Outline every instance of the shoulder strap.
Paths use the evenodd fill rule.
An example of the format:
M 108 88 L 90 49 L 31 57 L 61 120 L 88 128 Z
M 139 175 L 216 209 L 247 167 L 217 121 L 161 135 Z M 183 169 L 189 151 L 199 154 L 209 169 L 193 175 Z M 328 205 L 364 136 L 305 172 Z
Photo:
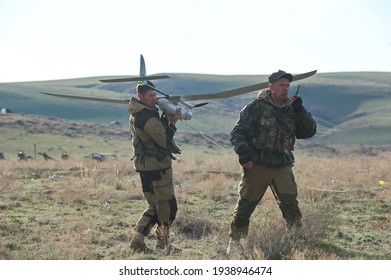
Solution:
M 158 113 L 153 111 L 146 108 L 136 114 L 135 118 L 135 122 L 134 125 L 138 128 L 143 130 L 146 123 L 150 118 L 155 117 L 159 117 Z

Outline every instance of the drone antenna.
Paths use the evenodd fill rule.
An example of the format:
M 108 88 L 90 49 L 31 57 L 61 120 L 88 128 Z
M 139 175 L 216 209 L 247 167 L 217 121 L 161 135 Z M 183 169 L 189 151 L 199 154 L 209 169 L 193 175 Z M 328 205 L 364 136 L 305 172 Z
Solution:
M 294 95 L 298 95 L 298 94 L 300 88 L 300 84 L 299 84 L 297 89 Z

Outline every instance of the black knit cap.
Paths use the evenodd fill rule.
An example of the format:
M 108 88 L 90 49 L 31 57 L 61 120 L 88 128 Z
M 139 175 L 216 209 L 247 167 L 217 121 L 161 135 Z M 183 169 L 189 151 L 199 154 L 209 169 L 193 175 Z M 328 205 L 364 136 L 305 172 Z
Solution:
M 293 78 L 293 76 L 289 73 L 286 72 L 282 70 L 277 71 L 279 72 L 275 72 L 270 75 L 268 79 L 270 84 L 277 80 L 284 77 L 285 78 L 286 78 L 290 81 L 288 82 L 292 82 Z
M 142 94 L 146 92 L 146 91 L 150 89 L 154 89 L 155 85 L 152 82 L 148 81 L 147 80 L 146 84 L 140 83 L 137 84 L 136 89 L 137 93 L 141 93 Z

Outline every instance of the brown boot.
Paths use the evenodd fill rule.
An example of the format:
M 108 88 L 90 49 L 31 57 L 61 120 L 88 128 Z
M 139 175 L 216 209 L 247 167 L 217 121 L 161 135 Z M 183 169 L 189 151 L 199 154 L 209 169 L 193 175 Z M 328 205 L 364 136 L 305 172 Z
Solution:
M 230 238 L 229 243 L 226 250 L 226 254 L 229 256 L 231 255 L 233 248 L 236 245 L 233 243 L 238 243 L 239 241 L 238 239 Z
M 242 227 L 239 227 L 241 228 L 235 226 L 233 222 L 232 221 L 228 235 L 234 240 L 239 240 L 242 238 L 246 238 L 248 234 L 249 226 L 250 225 L 246 225 Z
M 181 249 L 177 247 L 170 243 L 169 238 L 169 227 L 165 226 L 158 226 L 156 230 L 157 241 L 156 248 L 157 249 L 162 250 L 166 250 L 167 255 L 181 252 Z
M 144 235 L 140 233 L 136 232 L 130 243 L 130 248 L 135 252 L 139 253 L 144 252 L 145 254 L 152 253 L 152 250 L 149 248 L 148 247 L 144 241 Z
M 169 244 L 168 245 L 168 240 L 166 239 L 164 239 L 157 237 L 156 249 L 161 250 L 165 250 L 167 248 Z
M 179 248 L 171 243 L 168 246 L 167 254 L 169 255 L 173 254 L 177 254 L 182 252 L 182 250 L 183 249 Z
M 240 252 L 244 251 L 243 250 L 243 246 L 241 243 L 241 239 L 245 239 L 248 235 L 249 225 L 245 225 L 245 226 L 239 228 L 235 226 L 233 222 L 232 221 L 228 235 L 229 233 L 230 238 L 228 246 L 226 250 L 226 252 L 228 256 L 233 255 L 233 251 Z

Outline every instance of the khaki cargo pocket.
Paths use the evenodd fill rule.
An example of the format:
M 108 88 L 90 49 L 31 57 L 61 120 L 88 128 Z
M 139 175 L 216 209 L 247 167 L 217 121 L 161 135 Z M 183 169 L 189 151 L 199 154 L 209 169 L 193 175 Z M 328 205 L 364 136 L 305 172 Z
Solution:
M 174 195 L 174 188 L 172 180 L 172 170 L 171 168 L 160 173 L 160 180 L 154 181 L 152 181 L 152 183 L 156 199 L 159 201 L 160 200 L 170 200 Z

